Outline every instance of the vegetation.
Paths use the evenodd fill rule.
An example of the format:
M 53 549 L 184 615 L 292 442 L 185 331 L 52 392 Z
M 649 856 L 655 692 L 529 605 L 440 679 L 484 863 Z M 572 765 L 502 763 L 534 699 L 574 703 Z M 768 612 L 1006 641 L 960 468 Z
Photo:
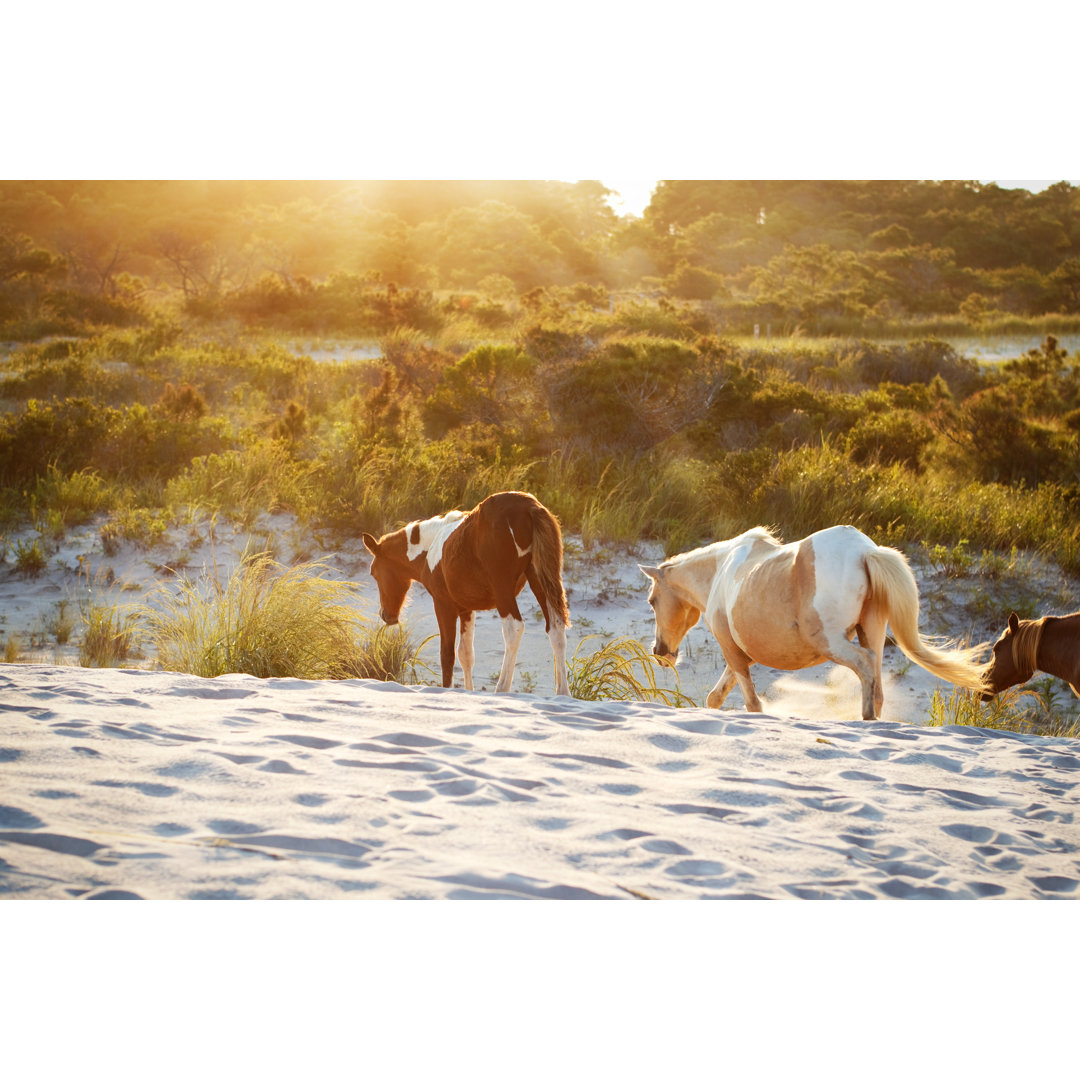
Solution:
M 664 666 L 663 662 L 635 639 L 624 637 L 602 643 L 590 652 L 582 654 L 582 647 L 597 635 L 589 635 L 580 641 L 569 664 L 568 680 L 571 696 L 586 700 L 629 700 L 654 701 L 678 707 L 693 707 L 696 703 L 678 689 L 670 690 L 658 685 L 655 678 L 658 670 Z
M 1068 712 L 1060 698 L 1059 681 L 1047 676 L 1035 680 L 1023 689 L 1011 688 L 985 703 L 969 691 L 954 688 L 949 694 L 936 689 L 931 700 L 927 724 L 931 726 L 964 725 L 1056 737 L 1080 738 L 1080 722 L 1074 712 Z
M 415 660 L 407 636 L 367 634 L 368 649 L 359 644 L 366 622 L 354 602 L 355 584 L 330 580 L 319 574 L 323 568 L 319 561 L 283 568 L 264 551 L 247 557 L 224 585 L 215 579 L 201 586 L 182 577 L 174 586 L 163 586 L 160 595 L 142 607 L 142 616 L 162 667 L 210 678 L 239 671 L 262 678 L 277 677 L 324 679 L 355 677 L 400 677 Z
M 79 646 L 79 664 L 85 667 L 114 667 L 122 665 L 127 659 L 136 659 L 143 656 L 139 642 L 140 636 L 137 613 L 131 606 L 121 604 L 110 596 L 111 582 L 97 577 L 91 582 L 83 575 L 84 585 L 79 594 L 78 603 L 82 627 L 82 635 Z
M 1061 183 L 1038 195 L 961 182 L 660 182 L 642 219 L 617 219 L 600 185 L 587 182 L 416 183 L 154 183 L 0 181 L 0 340 L 17 343 L 0 355 L 0 529 L 23 537 L 6 545 L 5 559 L 28 576 L 46 567 L 67 529 L 93 520 L 106 550 L 155 547 L 170 525 L 217 518 L 251 526 L 263 512 L 288 512 L 315 546 L 477 501 L 497 488 L 532 489 L 585 544 L 659 539 L 670 553 L 762 523 L 790 537 L 844 521 L 881 541 L 924 551 L 944 574 L 986 573 L 1023 553 L 1040 553 L 1080 573 L 1080 362 L 1060 342 L 1080 329 L 1080 190 Z M 417 649 L 344 618 L 338 592 L 316 600 L 315 575 L 255 563 L 213 595 L 173 590 L 170 624 L 153 627 L 172 663 L 207 669 L 346 673 L 360 652 L 382 656 L 371 672 L 409 671 Z M 328 659 L 298 661 L 296 643 L 253 643 L 235 634 L 292 584 L 335 614 L 323 625 Z M 1043 344 L 983 367 L 943 339 L 1023 332 Z M 121 630 L 103 607 L 102 639 Z

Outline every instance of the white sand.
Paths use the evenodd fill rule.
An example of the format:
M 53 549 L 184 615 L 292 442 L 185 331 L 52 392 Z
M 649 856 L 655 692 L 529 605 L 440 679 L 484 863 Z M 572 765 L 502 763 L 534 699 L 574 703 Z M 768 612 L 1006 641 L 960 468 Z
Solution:
M 5 897 L 280 898 L 555 898 L 854 897 L 1003 898 L 1080 896 L 1080 741 L 919 725 L 935 681 L 890 648 L 884 717 L 872 725 L 858 719 L 858 681 L 851 672 L 829 665 L 799 673 L 758 672 L 768 715 L 743 714 L 737 690 L 729 711 L 677 710 L 657 704 L 575 701 L 553 697 L 550 650 L 535 605 L 525 590 L 526 633 L 513 695 L 354 681 L 325 683 L 232 676 L 211 680 L 145 669 L 105 670 L 70 667 L 73 646 L 37 650 L 34 663 L 0 665 L 0 887 Z M 658 551 L 586 553 L 570 540 L 566 574 L 576 642 L 589 633 L 651 639 L 651 618 L 635 563 L 657 558 Z M 37 582 L 0 568 L 0 600 L 7 630 L 26 627 L 78 581 L 73 549 L 84 541 L 93 574 L 106 563 L 92 540 L 75 538 Z M 718 675 L 719 653 L 711 637 L 696 628 L 681 666 L 683 689 L 699 700 Z M 117 583 L 136 581 L 132 599 L 143 599 L 162 555 L 125 551 L 109 564 Z M 478 619 L 477 675 L 491 687 L 503 649 L 496 616 Z M 328 572 L 362 582 L 362 597 L 374 606 L 375 591 L 362 553 L 335 552 Z M 189 573 L 215 561 L 226 573 L 243 541 L 220 529 L 212 555 L 189 559 Z M 417 587 L 407 616 L 419 638 L 433 629 L 430 599 Z
M 890 722 L 820 721 L 631 704 L 406 687 L 369 681 L 309 682 L 234 675 L 212 680 L 159 672 L 11 665 L 0 668 L 0 879 L 8 897 L 275 898 L 887 898 L 1075 897 L 1080 879 L 1080 746 L 1074 741 L 959 728 L 931 729 Z

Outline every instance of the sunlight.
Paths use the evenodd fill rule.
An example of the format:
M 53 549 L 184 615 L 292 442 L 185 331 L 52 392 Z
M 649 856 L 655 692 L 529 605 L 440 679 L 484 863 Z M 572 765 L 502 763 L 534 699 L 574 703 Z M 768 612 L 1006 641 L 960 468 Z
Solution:
M 609 198 L 609 203 L 619 216 L 641 216 L 651 200 L 653 190 L 658 182 L 657 180 L 626 179 L 615 181 L 602 181 L 606 187 L 616 193 Z

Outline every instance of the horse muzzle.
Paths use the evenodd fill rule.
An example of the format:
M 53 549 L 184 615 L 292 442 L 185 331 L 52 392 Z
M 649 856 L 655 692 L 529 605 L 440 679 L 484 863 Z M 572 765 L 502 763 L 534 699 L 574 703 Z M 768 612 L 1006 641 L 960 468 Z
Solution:
M 663 664 L 671 667 L 675 667 L 678 659 L 678 651 L 672 652 L 667 649 L 660 641 L 653 644 L 652 653 L 658 657 Z
M 380 610 L 380 617 L 387 626 L 393 626 L 398 625 L 399 619 L 398 615 L 389 616 L 385 611 Z

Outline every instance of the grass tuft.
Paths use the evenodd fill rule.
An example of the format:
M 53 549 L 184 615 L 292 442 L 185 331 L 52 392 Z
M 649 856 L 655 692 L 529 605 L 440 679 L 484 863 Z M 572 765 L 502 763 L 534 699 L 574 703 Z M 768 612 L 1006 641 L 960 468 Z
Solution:
M 947 693 L 936 688 L 931 699 L 927 726 L 963 725 L 1045 736 L 1080 738 L 1080 720 L 1065 714 L 1059 701 L 1054 679 L 1046 678 L 1033 683 L 1024 688 L 1011 687 L 984 703 L 976 693 L 955 687 Z
M 667 665 L 637 640 L 627 637 L 616 638 L 601 645 L 590 653 L 581 656 L 582 645 L 599 635 L 589 635 L 580 641 L 569 664 L 569 686 L 572 697 L 584 700 L 634 700 L 658 702 L 677 707 L 693 707 L 697 704 L 677 688 L 672 690 L 659 686 L 656 680 L 656 672 Z
M 215 578 L 197 584 L 184 579 L 161 587 L 144 610 L 144 621 L 162 667 L 210 678 L 229 673 L 247 673 L 262 678 L 334 679 L 360 677 L 403 679 L 416 662 L 416 651 L 407 635 L 372 632 L 369 622 L 355 606 L 356 584 L 321 577 L 325 559 L 284 568 L 265 551 L 247 555 L 224 585 Z

